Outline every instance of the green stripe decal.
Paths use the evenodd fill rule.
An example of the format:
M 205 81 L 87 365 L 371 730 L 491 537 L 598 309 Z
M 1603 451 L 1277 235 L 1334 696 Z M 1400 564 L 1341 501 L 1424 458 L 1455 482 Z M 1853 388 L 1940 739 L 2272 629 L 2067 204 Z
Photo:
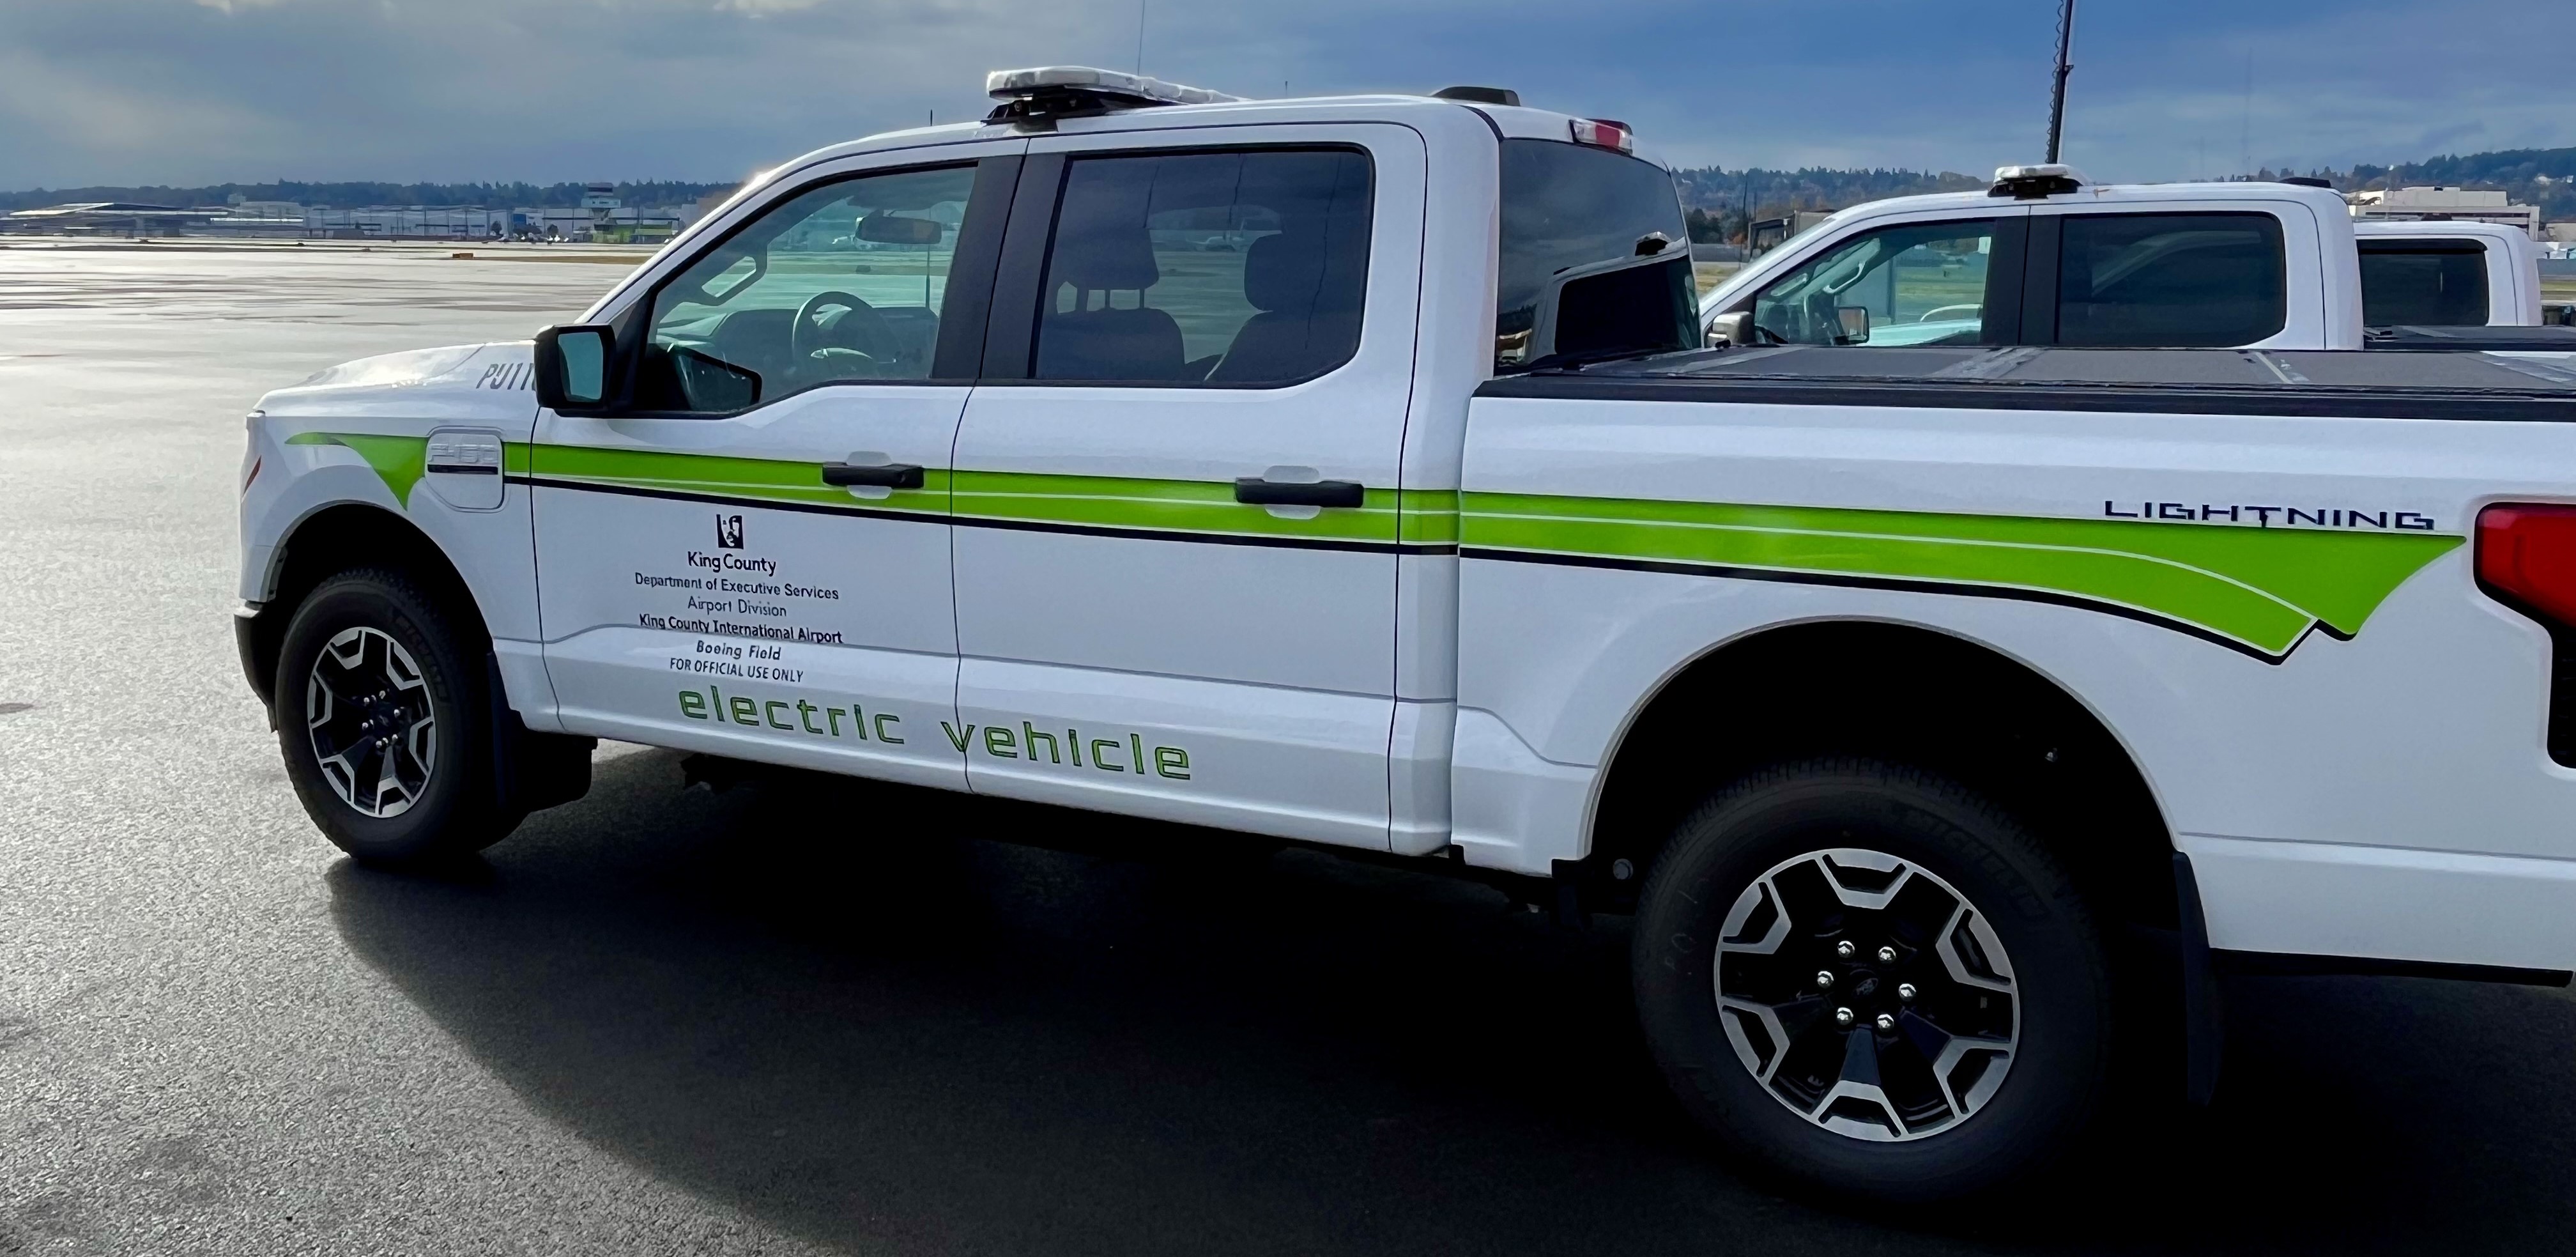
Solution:
M 922 489 L 894 489 L 884 498 L 858 498 L 844 488 L 823 483 L 818 462 L 544 444 L 529 453 L 526 474 L 566 483 L 689 493 L 745 500 L 838 507 L 857 511 L 888 510 L 946 513 L 950 478 L 948 472 L 928 469 Z
M 423 437 L 306 431 L 286 438 L 287 445 L 338 445 L 353 451 L 376 471 L 400 504 L 407 509 L 409 494 L 425 473 L 427 438 Z
M 1307 519 L 1277 516 L 1268 508 L 1236 503 L 1232 483 L 959 470 L 954 475 L 953 509 L 960 518 L 1205 534 L 1389 543 L 1397 541 L 1397 495 L 1389 490 L 1368 489 L 1359 508 L 1324 510 Z
M 1706 503 L 1471 492 L 1369 489 L 1360 508 L 1324 510 L 1302 520 L 1234 502 L 1231 482 L 928 469 L 924 487 L 865 499 L 821 482 L 820 462 L 512 442 L 504 447 L 507 472 L 570 485 L 701 495 L 745 502 L 954 516 L 966 520 L 1317 542 L 1438 546 L 1782 574 L 1956 585 L 2075 599 L 2190 627 L 2277 660 L 2316 626 L 2350 637 L 2401 582 L 2465 540 L 2454 535 Z M 290 445 L 344 445 L 366 460 L 403 504 L 424 473 L 426 438 L 308 431 L 289 438 Z
M 2198 627 L 2277 659 L 2317 624 L 2349 637 L 2402 581 L 2463 541 L 2462 537 L 2424 533 L 2370 533 L 2233 526 L 1465 493 L 1462 544 L 1471 547 L 1809 574 L 1972 585 L 2055 594 L 2116 606 Z

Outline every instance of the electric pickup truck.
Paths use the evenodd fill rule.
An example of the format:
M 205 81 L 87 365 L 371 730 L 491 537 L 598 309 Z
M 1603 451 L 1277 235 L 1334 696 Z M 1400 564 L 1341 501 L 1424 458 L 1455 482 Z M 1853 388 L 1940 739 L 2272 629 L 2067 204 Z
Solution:
M 1676 186 L 1619 124 L 1526 108 L 1501 89 L 1252 103 L 1096 70 L 997 73 L 986 121 L 878 136 L 788 161 L 693 226 L 579 319 L 520 342 L 406 352 L 337 366 L 262 398 L 247 425 L 237 641 L 296 790 L 323 835 L 363 862 L 455 859 L 587 788 L 595 739 L 1248 832 L 1488 880 L 1566 918 L 1633 913 L 1633 987 L 1645 1039 L 1683 1106 L 1746 1163 L 1853 1196 L 1912 1201 L 1973 1193 L 2085 1148 L 2125 1040 L 2188 1047 L 2169 1072 L 2196 1097 L 2216 1083 L 2219 977 L 2238 968 L 2421 973 L 2564 984 L 2576 947 L 2576 378 L 2561 355 L 1992 345 L 1703 347 Z M 2224 302 L 2121 309 L 2117 286 L 2074 318 L 2143 338 L 2175 322 L 2261 331 Z M 2098 276 L 2156 264 L 2171 234 L 2109 231 L 2091 256 Z M 2265 309 L 2312 325 L 2343 267 Z M 2254 189 L 2314 215 L 2305 231 L 2350 230 L 2319 193 Z M 1986 257 L 1947 224 L 1925 272 Z M 1998 197 L 1998 230 L 2041 207 Z
M 2511 227 L 2471 222 L 2354 222 L 2342 197 L 2322 184 L 2267 183 L 2096 185 L 2067 165 L 2003 167 L 1988 191 L 1893 198 L 1841 210 L 1725 279 L 1701 302 L 1710 337 L 1739 345 L 1993 345 L 2349 349 L 2366 345 L 2366 329 L 2393 326 L 2528 326 L 2540 323 L 2537 253 L 2528 236 Z

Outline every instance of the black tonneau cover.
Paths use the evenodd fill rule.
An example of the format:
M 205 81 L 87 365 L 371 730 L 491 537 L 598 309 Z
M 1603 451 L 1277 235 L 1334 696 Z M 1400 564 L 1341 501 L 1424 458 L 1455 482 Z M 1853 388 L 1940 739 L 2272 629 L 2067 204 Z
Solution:
M 2506 350 L 2560 352 L 2576 352 L 2576 326 L 2554 325 L 2524 326 L 2394 326 L 2365 328 L 2365 348 L 2380 350 L 2420 351 L 2431 350 Z
M 2111 349 L 1949 346 L 1875 348 L 1791 346 L 1694 351 L 1495 378 L 1477 396 L 1785 404 L 2576 422 L 2576 342 L 2552 352 L 2413 352 L 2213 349 Z

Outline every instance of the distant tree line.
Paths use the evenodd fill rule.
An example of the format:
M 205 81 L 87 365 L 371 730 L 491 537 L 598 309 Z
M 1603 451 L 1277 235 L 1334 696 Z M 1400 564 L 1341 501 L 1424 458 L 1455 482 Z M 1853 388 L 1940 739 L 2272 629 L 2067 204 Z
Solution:
M 1978 189 L 1987 186 L 1987 179 L 1957 173 L 1878 168 L 1846 170 L 1813 167 L 1794 170 L 1735 169 L 1709 168 L 1677 170 L 1691 239 L 1696 242 L 1741 241 L 1747 221 L 1780 217 L 1797 210 L 1830 210 L 1889 197 Z
M 2446 156 L 2392 166 L 2357 164 L 2348 170 L 2318 169 L 2304 173 L 2330 180 L 2339 190 L 2349 191 L 2418 186 L 2444 186 L 2507 191 L 2517 203 L 2538 206 L 2545 220 L 2576 219 L 2576 146 L 2547 149 L 2519 149 Z M 2275 172 L 2264 170 L 2256 177 L 2273 177 Z
M 230 183 L 195 187 L 152 186 L 45 189 L 0 193 L 0 213 L 77 202 L 134 202 L 188 207 L 225 205 L 236 195 L 247 201 L 288 201 L 319 208 L 348 209 L 389 205 L 474 206 L 496 209 L 579 207 L 585 192 L 584 183 L 537 184 L 521 182 L 458 183 L 312 182 L 284 181 L 255 184 Z M 705 194 L 729 192 L 737 184 L 676 181 L 642 181 L 616 184 L 616 193 L 627 206 L 667 206 L 692 203 Z
M 1692 240 L 1703 242 L 1741 239 L 1747 219 L 1777 218 L 1797 210 L 1830 210 L 1888 197 L 1983 188 L 1984 176 L 1887 168 L 1769 170 L 1708 168 L 1677 170 Z M 38 189 L 0 194 L 0 213 L 80 201 L 129 201 L 185 206 L 226 205 L 232 196 L 344 210 L 377 205 L 453 205 L 558 208 L 578 207 L 585 191 L 583 183 L 536 184 L 521 182 L 438 184 L 283 181 L 259 184 Z M 2546 219 L 2576 219 L 2576 147 L 2508 150 L 2446 156 L 2391 166 L 2360 164 L 2346 170 L 2275 171 L 2265 168 L 2245 177 L 2265 180 L 2299 172 L 2326 179 L 2343 191 L 2426 185 L 2508 190 L 2518 202 L 2537 205 Z M 675 181 L 617 183 L 617 195 L 629 206 L 679 205 L 737 185 Z

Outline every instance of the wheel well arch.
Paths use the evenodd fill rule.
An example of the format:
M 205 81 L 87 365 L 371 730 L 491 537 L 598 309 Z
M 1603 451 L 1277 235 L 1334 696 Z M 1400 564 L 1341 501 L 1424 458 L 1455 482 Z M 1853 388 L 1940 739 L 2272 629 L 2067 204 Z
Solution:
M 285 533 L 272 560 L 267 596 L 249 625 L 244 661 L 254 687 L 265 702 L 275 693 L 275 673 L 288 622 L 310 592 L 330 576 L 357 566 L 390 566 L 408 573 L 474 632 L 488 634 L 480 610 L 458 568 L 432 538 L 403 516 L 373 504 L 344 502 L 323 506 L 295 522 Z
M 1614 745 L 1593 803 L 1591 853 L 1582 863 L 1585 887 L 1612 904 L 1633 899 L 1646 869 L 1680 820 L 1714 789 L 1766 765 L 1830 754 L 1876 756 L 1944 772 L 2001 803 L 2023 819 L 2063 861 L 2085 894 L 2115 919 L 2168 928 L 2176 921 L 2170 829 L 2141 769 L 2105 722 L 2057 681 L 1990 645 L 1920 625 L 1838 618 L 1774 626 L 1719 644 L 1672 672 L 1636 711 Z M 1613 868 L 1624 859 L 1632 875 L 1618 879 Z

